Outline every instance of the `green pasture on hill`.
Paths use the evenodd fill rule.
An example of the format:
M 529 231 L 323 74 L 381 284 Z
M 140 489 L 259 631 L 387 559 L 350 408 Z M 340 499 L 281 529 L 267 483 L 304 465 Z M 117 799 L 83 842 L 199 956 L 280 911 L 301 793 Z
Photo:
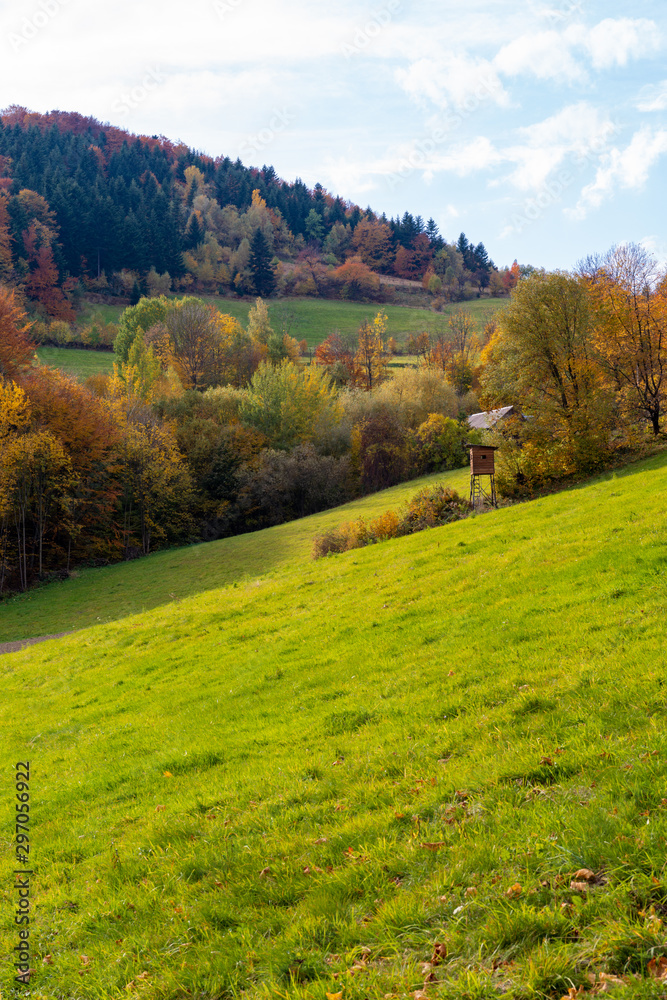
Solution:
M 53 347 L 38 347 L 36 352 L 39 362 L 53 368 L 57 368 L 66 373 L 82 380 L 92 375 L 101 374 L 112 374 L 115 355 L 110 351 L 98 351 L 82 349 Z
M 447 320 L 452 313 L 461 307 L 471 312 L 480 330 L 497 311 L 506 307 L 508 300 L 485 298 L 449 305 L 439 314 L 429 309 L 373 303 L 366 304 L 335 300 L 303 298 L 268 299 L 270 315 L 278 325 L 278 318 L 291 314 L 291 334 L 299 340 L 306 339 L 310 347 L 315 347 L 335 329 L 343 333 L 356 333 L 364 320 L 373 318 L 379 309 L 384 309 L 388 317 L 388 336 L 394 336 L 400 344 L 409 333 L 419 333 Z M 203 296 L 221 311 L 237 318 L 243 325 L 247 324 L 249 311 L 255 301 L 251 299 L 227 298 L 216 296 Z M 95 323 L 95 319 L 117 323 L 125 307 L 84 303 L 77 321 L 83 324 Z
M 473 316 L 481 332 L 487 321 L 500 309 L 506 307 L 508 299 L 477 299 L 467 302 L 449 305 L 440 314 L 428 309 L 377 303 L 357 303 L 322 299 L 300 298 L 289 298 L 278 300 L 269 300 L 269 314 L 272 322 L 279 323 L 278 317 L 291 315 L 290 335 L 299 340 L 306 339 L 310 348 L 315 348 L 335 329 L 344 334 L 356 334 L 364 320 L 372 320 L 379 310 L 386 312 L 388 318 L 387 337 L 393 336 L 401 346 L 408 335 L 419 333 L 446 323 L 453 312 L 460 308 L 468 310 Z M 246 325 L 253 302 L 227 298 L 212 297 L 211 301 L 223 312 L 233 315 Z
M 126 562 L 99 569 L 80 569 L 68 580 L 32 590 L 0 602 L 0 642 L 10 641 L 84 628 L 100 622 L 110 622 L 209 590 L 243 582 L 288 564 L 299 568 L 310 558 L 315 534 L 345 521 L 362 517 L 373 518 L 404 503 L 420 489 L 441 481 L 467 496 L 469 485 L 468 467 L 439 475 L 427 476 L 351 502 L 341 507 L 275 527 L 214 542 L 165 550 L 131 563 Z
M 111 618 L 69 637 L 1 657 L 0 742 L 7 791 L 2 800 L 3 994 L 10 996 L 13 927 L 12 777 L 17 760 L 31 762 L 32 1000 L 295 998 L 314 1000 L 421 996 L 451 1000 L 554 998 L 612 990 L 615 998 L 658 998 L 665 994 L 667 887 L 666 861 L 667 683 L 665 628 L 667 456 L 663 454 L 566 492 L 315 562 L 309 558 L 309 539 L 326 525 L 349 517 L 351 509 L 82 576 L 1 607 L 2 619 L 33 607 L 40 631 L 66 592 L 77 595 L 58 625 L 73 628 L 75 604 L 83 609 L 80 621 Z M 398 490 L 359 501 L 354 516 L 395 506 Z

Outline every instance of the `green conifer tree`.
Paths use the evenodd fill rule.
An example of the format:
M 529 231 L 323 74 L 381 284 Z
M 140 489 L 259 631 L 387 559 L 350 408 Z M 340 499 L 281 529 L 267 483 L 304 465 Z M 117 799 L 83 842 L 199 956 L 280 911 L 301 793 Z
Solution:
M 255 232 L 251 241 L 249 265 L 252 276 L 255 292 L 262 297 L 269 297 L 275 289 L 276 281 L 275 273 L 272 266 L 272 255 L 267 240 L 259 227 Z

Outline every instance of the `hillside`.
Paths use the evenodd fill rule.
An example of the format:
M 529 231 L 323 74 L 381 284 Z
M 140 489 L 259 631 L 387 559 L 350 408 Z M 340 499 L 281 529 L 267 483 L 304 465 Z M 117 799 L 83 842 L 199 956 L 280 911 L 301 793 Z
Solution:
M 377 301 L 440 296 L 443 302 L 476 298 L 484 288 L 505 296 L 518 280 L 518 265 L 498 271 L 482 242 L 475 244 L 463 234 L 448 244 L 432 218 L 427 221 L 407 211 L 393 219 L 345 200 L 316 184 L 311 191 L 299 178 L 290 183 L 279 178 L 272 166 L 248 167 L 223 155 L 210 158 L 162 136 L 139 136 L 79 114 L 54 111 L 42 115 L 14 106 L 0 111 L 0 283 L 19 289 L 39 316 L 71 323 L 81 296 L 87 293 L 136 301 L 140 295 L 180 291 L 225 295 L 252 294 L 268 297 L 273 293 Z M 379 274 L 389 279 L 381 289 Z
M 319 299 L 295 298 L 286 300 L 270 301 L 268 307 L 271 321 L 279 330 L 283 324 L 298 341 L 305 340 L 311 351 L 334 330 L 351 335 L 356 334 L 361 324 L 381 308 L 388 315 L 388 333 L 402 346 L 409 335 L 446 325 L 450 317 L 461 306 L 450 304 L 437 314 L 428 309 L 405 306 L 367 304 Z M 41 346 L 37 352 L 39 361 L 81 378 L 101 372 L 111 374 L 114 357 L 112 352 Z M 466 303 L 466 309 L 472 316 L 480 332 L 494 315 L 507 306 L 507 299 L 485 298 Z M 117 323 L 125 307 L 111 306 L 102 307 L 84 302 L 80 317 L 80 324 L 91 324 L 96 322 Z M 254 300 L 241 300 L 210 296 L 205 299 L 215 305 L 222 313 L 236 317 L 246 327 Z
M 8 605 L 34 609 L 36 622 L 52 595 L 92 588 L 88 609 L 119 619 L 3 658 L 2 753 L 7 773 L 19 759 L 30 760 L 34 851 L 33 996 L 79 998 L 343 997 L 526 998 L 592 994 L 611 987 L 618 998 L 663 996 L 665 885 L 664 589 L 667 458 L 663 455 L 568 492 L 316 563 L 308 557 L 308 536 L 347 512 L 329 512 L 306 521 L 102 571 Z M 5 902 L 14 861 L 6 839 L 2 846 Z M 143 600 L 152 610 L 120 618 Z M 4 829 L 10 830 L 11 800 L 5 798 Z M 188 577 L 181 592 L 163 590 Z M 16 942 L 4 933 L 5 957 Z M 390 507 L 387 494 L 371 501 Z

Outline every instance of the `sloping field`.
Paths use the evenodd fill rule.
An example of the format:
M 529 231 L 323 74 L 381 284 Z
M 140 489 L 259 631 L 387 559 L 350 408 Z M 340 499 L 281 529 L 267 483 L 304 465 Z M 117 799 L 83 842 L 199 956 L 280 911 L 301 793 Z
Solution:
M 36 352 L 40 362 L 50 367 L 59 369 L 70 375 L 83 380 L 90 376 L 99 374 L 112 375 L 115 355 L 112 351 L 99 351 L 71 348 L 49 347 L 39 347 Z
M 659 977 L 667 966 L 665 845 L 667 793 L 665 623 L 667 457 L 660 456 L 581 488 L 316 563 L 289 537 L 293 524 L 213 545 L 224 575 L 227 552 L 244 543 L 261 548 L 224 587 L 210 586 L 137 614 L 1 658 L 0 745 L 6 781 L 2 812 L 3 959 L 8 970 L 18 930 L 11 924 L 14 802 L 10 786 L 16 761 L 30 761 L 33 998 L 209 998 L 415 996 L 460 998 L 581 996 L 612 989 L 617 997 L 660 997 L 667 989 Z M 309 519 L 308 533 L 349 515 L 341 510 Z M 149 560 L 156 589 L 168 554 Z M 128 587 L 141 564 L 123 568 Z

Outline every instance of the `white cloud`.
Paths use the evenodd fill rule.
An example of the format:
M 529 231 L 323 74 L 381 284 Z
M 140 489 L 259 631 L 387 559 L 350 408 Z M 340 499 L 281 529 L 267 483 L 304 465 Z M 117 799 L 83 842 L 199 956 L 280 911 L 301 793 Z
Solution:
M 640 91 L 636 105 L 637 109 L 642 112 L 653 112 L 667 110 L 667 79 L 660 83 L 653 85 L 647 85 Z
M 662 269 L 667 268 L 667 242 L 663 237 L 656 235 L 651 235 L 643 238 L 639 241 L 642 246 L 657 259 L 658 264 Z
M 586 73 L 572 55 L 572 41 L 567 32 L 552 31 L 525 33 L 500 49 L 494 60 L 494 65 L 499 71 L 508 76 L 513 76 L 530 74 L 541 80 L 554 79 L 571 83 L 582 82 L 586 79 Z
M 585 218 L 591 210 L 598 208 L 615 194 L 618 189 L 639 190 L 645 185 L 652 167 L 667 151 L 667 129 L 663 128 L 654 130 L 648 126 L 644 126 L 634 134 L 629 144 L 623 150 L 615 147 L 603 156 L 594 181 L 583 189 L 577 205 L 566 213 L 573 219 L 580 220 Z
M 638 58 L 645 57 L 660 47 L 660 33 L 654 21 L 646 19 L 634 19 L 627 18 L 613 19 L 609 18 L 602 21 L 589 31 L 586 43 L 595 69 L 608 69 L 617 66 L 625 66 L 630 58 Z
M 631 58 L 639 59 L 657 51 L 661 45 L 660 31 L 654 21 L 646 19 L 606 18 L 588 30 L 582 23 L 569 24 L 563 31 L 554 30 L 524 33 L 501 48 L 492 64 L 506 76 L 530 75 L 542 80 L 559 80 L 570 83 L 582 83 L 587 81 L 589 75 L 580 60 L 580 55 L 585 55 L 597 71 L 626 65 Z
M 396 74 L 397 82 L 411 98 L 420 103 L 426 99 L 438 107 L 445 108 L 451 105 L 463 109 L 491 101 L 499 105 L 508 106 L 509 99 L 492 64 L 485 59 L 449 53 L 439 59 L 423 58 L 414 62 L 406 69 L 397 69 Z
M 444 171 L 454 173 L 461 177 L 467 176 L 474 171 L 483 171 L 502 162 L 503 156 L 494 146 L 487 137 L 480 137 L 444 153 L 434 155 L 428 164 L 428 168 L 433 172 Z
M 517 168 L 506 178 L 521 191 L 536 190 L 544 186 L 549 178 L 566 160 L 573 166 L 584 165 L 587 160 L 598 160 L 616 130 L 615 126 L 606 114 L 586 102 L 580 102 L 569 106 L 540 122 L 517 129 L 517 134 L 524 142 L 507 147 L 504 152 L 506 159 L 515 163 Z

